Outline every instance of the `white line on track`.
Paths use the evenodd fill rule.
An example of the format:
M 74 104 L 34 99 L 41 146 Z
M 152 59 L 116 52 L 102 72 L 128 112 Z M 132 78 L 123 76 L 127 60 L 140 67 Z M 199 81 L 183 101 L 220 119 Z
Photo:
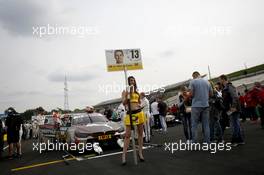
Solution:
M 87 158 L 87 160 L 101 158 L 103 157 L 107 157 L 120 154 L 124 153 L 121 151 L 119 152 L 118 152 L 106 154 L 101 155 Z M 148 147 L 143 147 L 143 149 L 148 149 L 152 147 L 153 146 L 146 146 Z M 126 152 L 131 152 L 134 150 L 129 150 Z

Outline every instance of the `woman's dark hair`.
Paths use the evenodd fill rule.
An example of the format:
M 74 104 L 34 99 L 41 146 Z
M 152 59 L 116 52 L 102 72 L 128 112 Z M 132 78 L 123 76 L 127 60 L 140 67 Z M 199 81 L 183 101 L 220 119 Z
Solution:
M 135 83 L 134 82 L 133 88 L 134 92 L 140 94 L 138 92 L 136 80 L 133 76 L 129 76 L 128 79 L 128 85 L 131 86 L 130 79 L 134 79 Z

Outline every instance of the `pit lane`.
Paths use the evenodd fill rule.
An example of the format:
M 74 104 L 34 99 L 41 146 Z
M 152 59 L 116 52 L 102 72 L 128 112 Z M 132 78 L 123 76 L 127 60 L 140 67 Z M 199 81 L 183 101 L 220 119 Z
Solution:
M 32 151 L 32 140 L 23 141 L 23 158 L 10 160 L 5 159 L 0 162 L 1 175 L 12 174 L 43 175 L 49 174 L 53 175 L 62 174 L 76 175 L 87 174 L 139 174 L 174 174 L 175 171 L 178 174 L 221 174 L 225 173 L 232 174 L 257 174 L 261 175 L 264 173 L 264 169 L 262 163 L 264 155 L 263 151 L 264 139 L 264 132 L 255 125 L 248 122 L 242 125 L 245 129 L 246 139 L 246 145 L 234 148 L 229 152 L 220 152 L 215 154 L 211 154 L 207 152 L 201 152 L 179 151 L 174 154 L 164 151 L 164 147 L 149 146 L 144 150 L 144 154 L 146 161 L 135 166 L 133 162 L 133 156 L 131 152 L 127 154 L 127 160 L 128 164 L 125 166 L 121 166 L 121 149 L 114 149 L 104 150 L 104 155 L 98 155 L 91 153 L 81 155 L 77 154 L 73 154 L 65 158 L 65 160 L 62 158 L 66 153 L 62 151 L 56 152 L 45 152 L 41 154 L 37 152 Z M 168 129 L 168 133 L 164 135 L 158 132 L 154 132 L 154 136 L 151 142 L 161 145 L 165 142 L 172 142 L 184 138 L 181 125 L 177 125 Z M 230 137 L 230 129 L 225 134 L 226 138 Z

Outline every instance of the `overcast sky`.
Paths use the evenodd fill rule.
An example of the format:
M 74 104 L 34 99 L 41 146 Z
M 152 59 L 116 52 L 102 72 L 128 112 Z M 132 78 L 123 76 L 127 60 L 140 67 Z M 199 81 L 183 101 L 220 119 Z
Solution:
M 122 49 L 141 48 L 144 70 L 129 71 L 129 75 L 135 75 L 139 87 L 162 86 L 171 84 L 191 78 L 192 71 L 197 70 L 203 73 L 207 73 L 207 66 L 210 65 L 212 76 L 228 73 L 244 68 L 245 63 L 248 67 L 263 64 L 264 52 L 264 18 L 264 0 L 166 0 L 89 0 L 85 1 L 81 0 L 0 0 L 0 109 L 0 113 L 10 106 L 14 107 L 20 112 L 41 106 L 48 110 L 58 107 L 64 108 L 64 75 L 68 75 L 69 97 L 70 109 L 81 108 L 87 105 L 94 105 L 102 101 L 120 97 L 120 92 L 107 93 L 102 91 L 104 86 L 117 84 L 124 85 L 124 72 L 106 72 L 105 49 Z M 62 26 L 80 28 L 84 26 L 90 30 L 86 33 L 72 34 L 59 34 L 40 36 L 37 31 L 38 27 L 49 25 L 57 27 Z

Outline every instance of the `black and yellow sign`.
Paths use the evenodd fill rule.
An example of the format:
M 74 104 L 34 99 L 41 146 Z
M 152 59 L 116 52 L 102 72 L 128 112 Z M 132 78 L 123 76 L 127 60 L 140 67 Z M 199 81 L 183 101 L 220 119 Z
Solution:
M 114 71 L 123 71 L 125 68 L 125 66 L 127 70 L 132 70 L 143 69 L 143 65 L 142 62 L 140 49 L 119 49 L 115 50 L 106 50 L 105 55 L 106 53 L 107 69 L 109 72 Z

